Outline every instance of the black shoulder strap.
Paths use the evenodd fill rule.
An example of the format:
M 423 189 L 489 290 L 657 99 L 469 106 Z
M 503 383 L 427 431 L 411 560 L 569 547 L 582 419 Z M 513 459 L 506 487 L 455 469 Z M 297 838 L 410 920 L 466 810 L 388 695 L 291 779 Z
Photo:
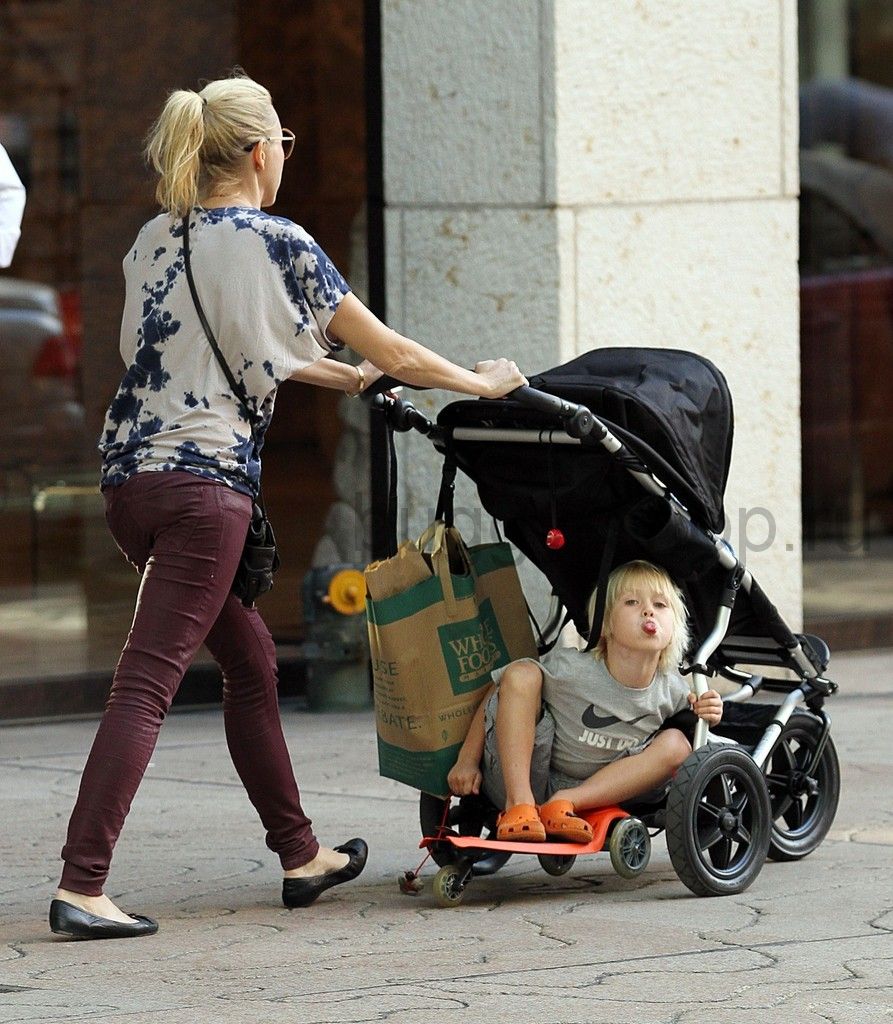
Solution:
M 191 268 L 189 238 L 189 213 L 183 219 L 183 247 L 185 270 L 192 298 L 200 321 L 209 343 L 233 393 L 241 405 L 249 422 L 250 431 L 256 457 L 258 448 L 255 428 L 259 418 L 250 407 L 246 390 L 241 382 L 237 381 L 217 343 L 216 338 L 208 322 L 198 296 Z M 258 503 L 263 507 L 259 489 L 258 491 Z
M 251 426 L 252 440 L 256 442 L 254 435 L 254 428 L 258 418 L 252 410 L 248 402 L 248 397 L 243 384 L 237 381 L 219 347 L 214 334 L 208 322 L 198 296 L 191 268 L 189 240 L 189 214 L 183 217 L 183 245 L 185 268 L 188 283 L 193 301 L 201 323 L 211 347 L 234 395 L 239 401 L 243 408 Z

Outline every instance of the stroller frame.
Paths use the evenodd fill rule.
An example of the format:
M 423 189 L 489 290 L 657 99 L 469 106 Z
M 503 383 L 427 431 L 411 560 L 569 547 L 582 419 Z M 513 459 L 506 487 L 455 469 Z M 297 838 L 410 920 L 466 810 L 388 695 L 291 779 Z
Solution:
M 577 409 L 569 410 L 563 402 L 561 408 L 553 406 L 555 413 L 565 419 L 574 434 L 564 430 L 515 430 L 459 427 L 452 430 L 452 439 L 458 441 L 485 441 L 489 443 L 582 445 L 584 436 L 596 442 L 634 478 L 646 492 L 663 499 L 680 515 L 690 522 L 690 513 L 663 482 L 594 415 L 581 420 Z M 729 543 L 711 531 L 704 530 L 716 549 L 719 565 L 729 573 L 728 586 L 717 611 L 713 628 L 693 654 L 690 669 L 695 694 L 700 697 L 707 689 L 708 662 L 725 637 L 739 587 L 750 595 L 755 586 L 754 577 L 738 559 Z M 790 667 L 800 674 L 804 684 L 789 693 L 752 756 L 755 763 L 762 767 L 795 708 L 816 693 L 827 696 L 837 691 L 837 685 L 822 676 L 816 661 L 822 659 L 824 652 L 818 651 L 810 659 L 798 638 L 792 635 L 784 650 Z M 741 673 L 741 688 L 724 699 L 727 703 L 743 702 L 755 695 L 763 684 L 762 678 Z M 696 725 L 693 749 L 700 749 L 708 740 L 708 724 L 700 719 Z M 512 397 L 542 409 L 539 396 L 552 397 L 528 388 L 518 391 L 528 390 L 538 397 L 514 393 Z M 765 642 L 765 651 L 752 651 L 751 663 L 755 663 L 776 646 L 770 641 Z M 429 432 L 436 446 L 439 438 L 433 426 Z M 555 614 L 550 614 L 550 625 L 555 619 Z M 575 436 L 579 430 L 585 431 L 582 436 Z
M 499 843 L 473 837 L 494 826 L 495 809 L 481 808 L 479 798 L 461 798 L 458 808 L 423 792 L 420 802 L 423 848 L 428 848 L 441 867 L 433 887 L 439 904 L 451 907 L 460 901 L 471 876 L 496 871 L 512 853 L 535 853 L 547 874 L 560 875 L 569 869 L 578 854 L 596 852 L 607 841 L 615 870 L 626 878 L 636 877 L 647 864 L 650 853 L 649 829 L 666 830 L 671 860 L 681 880 L 699 896 L 742 892 L 758 876 L 765 858 L 796 861 L 814 850 L 824 838 L 836 812 L 840 773 L 823 701 L 837 691 L 837 685 L 823 674 L 831 654 L 820 638 L 792 633 L 725 539 L 701 523 L 638 452 L 587 407 L 527 386 L 508 396 L 514 404 L 548 419 L 548 426 L 475 426 L 443 423 L 445 409 L 435 425 L 404 399 L 380 394 L 374 399 L 391 431 L 416 430 L 428 436 L 438 451 L 446 455 L 458 444 L 597 446 L 650 497 L 658 499 L 707 545 L 724 578 L 712 625 L 689 658 L 692 689 L 699 697 L 709 688 L 708 677 L 719 675 L 738 684 L 737 690 L 722 697 L 726 706 L 743 705 L 763 689 L 785 694 L 780 704 L 762 707 L 758 726 L 751 720 L 743 731 L 750 743 L 723 735 L 723 724 L 711 734 L 706 721 L 695 720 L 691 754 L 669 787 L 666 807 L 612 807 L 584 813 L 594 827 L 597 842 L 583 848 L 565 849 L 568 844 Z M 770 636 L 727 636 L 738 594 L 745 593 L 769 629 Z M 718 839 L 713 838 L 716 809 L 709 804 L 718 787 L 727 796 L 725 814 L 739 802 L 750 814 L 745 824 L 739 815 Z M 746 834 L 741 862 L 712 864 L 710 849 L 717 841 L 730 848 Z M 541 639 L 554 639 L 563 624 L 561 600 L 555 597 Z M 740 669 L 740 665 L 788 669 L 797 682 Z M 445 487 L 451 495 L 453 484 L 445 479 L 438 505 L 442 510 Z

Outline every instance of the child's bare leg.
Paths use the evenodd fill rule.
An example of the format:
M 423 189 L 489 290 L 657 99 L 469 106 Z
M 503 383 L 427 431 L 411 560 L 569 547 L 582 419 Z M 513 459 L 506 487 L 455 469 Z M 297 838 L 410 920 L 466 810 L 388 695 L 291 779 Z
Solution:
M 506 793 L 506 810 L 519 804 L 536 804 L 531 787 L 530 773 L 536 726 L 541 707 L 542 673 L 536 663 L 520 662 L 509 666 L 500 680 L 495 729 L 497 747 Z
M 625 801 L 648 792 L 669 780 L 691 751 L 691 746 L 683 733 L 676 729 L 668 729 L 659 733 L 649 746 L 640 753 L 611 762 L 577 786 L 554 793 L 551 800 L 563 799 L 571 801 L 575 810 L 594 809 Z

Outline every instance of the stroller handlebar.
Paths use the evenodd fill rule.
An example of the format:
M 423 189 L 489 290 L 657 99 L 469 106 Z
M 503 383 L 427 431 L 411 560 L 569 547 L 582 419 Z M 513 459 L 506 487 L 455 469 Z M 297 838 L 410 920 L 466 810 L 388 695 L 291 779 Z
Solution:
M 582 439 L 591 433 L 596 423 L 594 415 L 584 406 L 575 404 L 529 386 L 522 386 L 504 396 L 527 407 L 554 417 L 570 437 Z M 365 392 L 375 406 L 388 409 L 390 423 L 393 429 L 402 432 L 415 429 L 424 434 L 430 434 L 434 425 L 407 400 L 393 398 L 388 402 L 383 396 L 383 392 L 401 384 L 392 377 L 383 377 Z
M 558 397 L 528 386 L 522 386 L 509 393 L 506 397 L 530 408 L 556 417 L 569 435 L 576 438 L 583 438 L 591 432 L 595 424 L 595 419 L 590 410 L 583 406 L 568 402 Z

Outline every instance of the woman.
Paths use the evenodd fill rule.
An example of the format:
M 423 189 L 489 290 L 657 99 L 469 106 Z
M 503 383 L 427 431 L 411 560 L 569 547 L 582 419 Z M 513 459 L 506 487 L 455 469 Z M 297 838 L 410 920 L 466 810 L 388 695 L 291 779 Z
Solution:
M 233 394 L 202 328 L 183 269 L 183 218 L 188 215 L 191 264 L 198 296 L 222 352 L 254 409 L 258 448 L 270 420 L 278 384 L 289 378 L 359 394 L 384 372 L 410 384 L 497 398 L 526 382 L 514 363 L 504 359 L 486 361 L 467 371 L 386 327 L 360 302 L 314 240 L 295 223 L 260 212 L 274 201 L 295 136 L 282 128 L 266 89 L 246 77 L 236 76 L 170 95 L 148 139 L 147 154 L 159 176 L 156 196 L 164 212 L 144 226 L 124 261 L 126 288 L 121 347 L 127 370 L 109 410 L 100 446 L 108 523 L 118 545 L 143 576 L 133 625 L 116 670 L 109 700 L 86 765 L 62 854 L 65 869 L 49 917 L 53 932 L 85 939 L 152 934 L 158 924 L 149 918 L 125 914 L 103 893 L 112 851 L 183 673 L 202 641 L 223 669 L 225 729 L 232 761 L 267 831 L 267 846 L 281 857 L 285 906 L 306 906 L 328 887 L 358 876 L 366 861 L 366 844 L 359 838 L 334 848 L 320 846 L 302 808 L 279 720 L 274 643 L 256 608 L 246 608 L 231 591 L 260 477 L 260 463 L 246 412 Z M 345 344 L 364 358 L 358 367 L 323 359 L 326 353 Z

